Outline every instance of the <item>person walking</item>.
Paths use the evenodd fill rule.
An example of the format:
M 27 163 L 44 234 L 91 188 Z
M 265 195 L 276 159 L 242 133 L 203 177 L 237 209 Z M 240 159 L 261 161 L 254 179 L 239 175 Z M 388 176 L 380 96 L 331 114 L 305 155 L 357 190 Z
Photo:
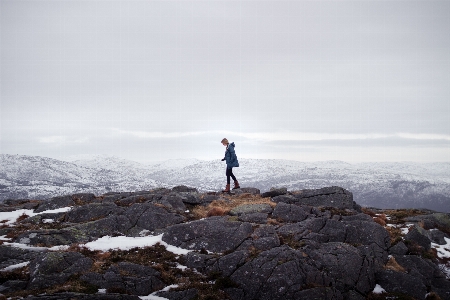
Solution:
M 239 183 L 236 178 L 234 174 L 232 172 L 232 168 L 235 167 L 239 167 L 239 163 L 234 149 L 236 145 L 232 141 L 231 145 L 225 137 L 221 142 L 225 147 L 226 145 L 225 157 L 221 160 L 226 162 L 227 167 L 226 170 L 227 184 L 225 190 L 221 191 L 224 192 L 230 192 L 230 176 L 234 181 L 234 185 L 233 190 L 236 189 L 240 188 Z

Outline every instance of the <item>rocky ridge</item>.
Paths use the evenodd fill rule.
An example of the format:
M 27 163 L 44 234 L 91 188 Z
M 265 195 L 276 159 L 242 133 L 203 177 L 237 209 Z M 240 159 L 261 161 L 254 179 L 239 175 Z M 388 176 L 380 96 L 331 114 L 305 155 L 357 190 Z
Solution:
M 5 299 L 108 299 L 150 299 L 149 295 L 175 300 L 202 299 L 443 299 L 450 299 L 449 260 L 445 253 L 450 252 L 450 215 L 427 210 L 382 210 L 374 208 L 363 208 L 354 201 L 352 193 L 340 187 L 289 191 L 285 188 L 274 188 L 262 193 L 256 188 L 242 188 L 226 194 L 212 192 L 200 194 L 195 188 L 178 186 L 131 193 L 77 194 L 43 200 L 8 200 L 0 205 L 0 218 L 14 212 L 23 213 L 11 219 L 0 220 L 0 292 Z M 160 238 L 159 242 L 150 246 L 121 249 L 96 250 L 88 246 L 106 238 L 125 238 L 132 239 Z

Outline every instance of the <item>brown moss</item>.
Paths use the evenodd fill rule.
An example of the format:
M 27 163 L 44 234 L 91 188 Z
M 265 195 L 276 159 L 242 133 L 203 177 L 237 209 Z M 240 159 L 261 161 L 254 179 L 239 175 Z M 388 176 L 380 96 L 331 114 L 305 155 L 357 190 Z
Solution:
M 207 213 L 206 217 L 217 216 L 222 216 L 227 214 L 228 212 L 229 211 L 221 207 L 211 207 Z
M 381 219 L 383 218 L 375 217 L 373 220 L 380 225 L 384 227 L 385 225 L 386 227 L 386 223 L 385 220 Z
M 376 213 L 367 208 L 362 207 L 364 208 L 360 209 L 362 210 L 362 212 L 372 217 L 376 217 Z
M 394 245 L 398 243 L 398 242 L 402 240 L 402 233 L 400 228 L 389 226 L 387 226 L 386 229 L 388 232 L 390 237 L 391 243 L 391 245 Z
M 398 263 L 393 256 L 391 256 L 385 266 L 385 270 L 386 269 L 392 270 L 397 272 L 401 272 L 405 273 L 406 271 L 402 266 L 398 264 Z

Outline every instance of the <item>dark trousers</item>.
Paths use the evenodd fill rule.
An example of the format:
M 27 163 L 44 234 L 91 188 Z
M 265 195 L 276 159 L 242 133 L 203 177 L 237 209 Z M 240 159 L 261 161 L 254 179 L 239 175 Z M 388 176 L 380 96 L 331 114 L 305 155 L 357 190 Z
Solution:
M 230 184 L 230 175 L 231 177 L 235 182 L 236 180 L 236 178 L 232 172 L 232 168 L 227 168 L 226 171 L 227 180 L 227 184 Z

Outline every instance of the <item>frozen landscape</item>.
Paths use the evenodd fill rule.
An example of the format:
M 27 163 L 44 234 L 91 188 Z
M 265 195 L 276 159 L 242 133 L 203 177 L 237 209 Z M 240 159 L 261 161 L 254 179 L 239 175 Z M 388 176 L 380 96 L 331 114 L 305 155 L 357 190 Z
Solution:
M 0 200 L 11 199 L 44 199 L 73 193 L 88 192 L 98 195 L 108 192 L 119 191 L 128 191 L 132 192 L 159 187 L 172 187 L 178 185 L 194 187 L 203 192 L 220 190 L 224 188 L 225 180 L 225 164 L 219 160 L 205 161 L 194 159 L 178 159 L 151 164 L 143 164 L 111 156 L 98 156 L 70 162 L 56 160 L 51 158 L 1 154 L 0 159 Z M 352 164 L 340 161 L 304 162 L 284 160 L 252 159 L 239 158 L 240 167 L 233 170 L 242 186 L 259 188 L 263 193 L 272 187 L 285 187 L 289 190 L 319 188 L 326 186 L 341 186 L 352 192 L 360 205 L 381 208 L 426 208 L 443 212 L 450 212 L 450 163 L 424 163 L 402 162 L 362 163 Z

